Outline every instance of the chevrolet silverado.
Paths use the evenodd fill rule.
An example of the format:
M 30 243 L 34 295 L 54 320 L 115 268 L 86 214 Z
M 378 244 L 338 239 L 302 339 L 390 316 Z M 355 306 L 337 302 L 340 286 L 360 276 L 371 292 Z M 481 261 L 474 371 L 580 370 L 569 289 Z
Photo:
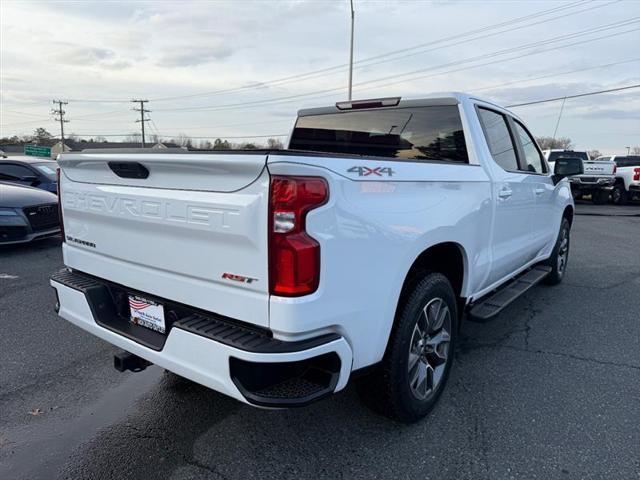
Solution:
M 521 119 L 502 107 L 469 95 L 448 92 L 413 101 L 394 98 L 341 102 L 331 107 L 301 110 L 284 151 L 99 150 L 60 154 L 59 187 L 64 233 L 63 251 L 65 268 L 50 278 L 57 295 L 56 309 L 63 318 L 124 350 L 114 358 L 117 369 L 137 371 L 154 364 L 251 405 L 272 408 L 302 406 L 343 389 L 352 378 L 370 405 L 392 418 L 411 423 L 426 415 L 440 396 L 450 372 L 461 319 L 487 321 L 539 281 L 556 285 L 566 273 L 574 208 L 567 176 L 583 173 L 581 160 L 559 159 L 552 173 L 539 147 Z

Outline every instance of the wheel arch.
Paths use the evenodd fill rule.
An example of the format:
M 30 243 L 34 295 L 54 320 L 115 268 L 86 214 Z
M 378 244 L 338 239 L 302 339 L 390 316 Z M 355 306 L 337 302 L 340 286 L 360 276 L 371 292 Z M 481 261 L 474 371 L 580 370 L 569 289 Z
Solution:
M 572 225 L 574 216 L 574 207 L 571 205 L 567 205 L 564 210 L 563 213 L 562 218 L 566 218 L 569 222 L 570 226 Z
M 437 272 L 442 274 L 448 279 L 451 284 L 458 301 L 459 309 L 459 315 L 465 302 L 464 294 L 468 277 L 468 262 L 466 252 L 463 246 L 456 242 L 442 242 L 428 247 L 417 256 L 411 265 L 405 276 L 397 303 L 396 308 L 396 315 L 404 300 L 411 291 L 411 287 L 427 272 Z

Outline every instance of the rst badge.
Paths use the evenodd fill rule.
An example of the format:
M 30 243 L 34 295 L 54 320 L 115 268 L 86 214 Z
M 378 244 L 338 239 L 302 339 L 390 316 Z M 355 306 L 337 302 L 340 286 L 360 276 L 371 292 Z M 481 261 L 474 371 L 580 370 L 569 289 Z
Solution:
M 250 284 L 256 282 L 258 279 L 241 275 L 234 274 L 226 272 L 222 274 L 222 279 L 230 280 L 242 283 L 245 283 Z
M 349 173 L 357 173 L 359 177 L 376 176 L 386 176 L 391 177 L 395 172 L 389 167 L 378 167 L 372 168 L 364 166 L 353 166 L 346 171 Z

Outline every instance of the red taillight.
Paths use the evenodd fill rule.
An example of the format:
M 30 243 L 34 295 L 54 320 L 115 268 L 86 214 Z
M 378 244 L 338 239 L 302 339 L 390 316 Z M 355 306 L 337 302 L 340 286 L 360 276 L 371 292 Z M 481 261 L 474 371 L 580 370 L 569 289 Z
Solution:
M 616 174 L 617 170 L 617 164 L 614 164 L 613 169 L 613 174 Z
M 64 243 L 66 238 L 65 236 L 63 218 L 62 203 L 61 180 L 61 169 L 57 168 L 56 172 L 57 176 L 57 189 L 58 209 L 60 228 L 62 239 Z
M 271 178 L 269 224 L 269 263 L 270 293 L 279 296 L 300 296 L 312 293 L 318 288 L 320 275 L 320 244 L 306 233 L 306 216 L 309 211 L 325 203 L 328 198 L 328 186 L 325 180 L 319 177 L 274 176 Z
M 634 172 L 633 181 L 640 181 L 640 168 L 634 168 Z

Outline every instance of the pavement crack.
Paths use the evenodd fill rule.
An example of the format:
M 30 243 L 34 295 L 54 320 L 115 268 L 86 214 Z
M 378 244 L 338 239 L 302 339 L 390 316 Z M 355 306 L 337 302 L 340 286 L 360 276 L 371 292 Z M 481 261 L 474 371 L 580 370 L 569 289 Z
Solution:
M 497 349 L 502 348 L 517 351 L 538 354 L 562 357 L 580 361 L 588 362 L 597 364 L 624 368 L 628 368 L 640 371 L 640 365 L 636 365 L 619 362 L 606 361 L 588 357 L 572 354 L 537 349 L 523 348 L 510 345 L 504 345 L 494 342 L 490 343 L 473 342 L 464 346 L 465 350 L 486 349 Z
M 176 451 L 175 453 L 179 455 L 185 464 L 199 469 L 204 470 L 224 480 L 230 480 L 229 478 L 214 468 L 200 462 L 191 457 L 189 457 L 182 452 Z

